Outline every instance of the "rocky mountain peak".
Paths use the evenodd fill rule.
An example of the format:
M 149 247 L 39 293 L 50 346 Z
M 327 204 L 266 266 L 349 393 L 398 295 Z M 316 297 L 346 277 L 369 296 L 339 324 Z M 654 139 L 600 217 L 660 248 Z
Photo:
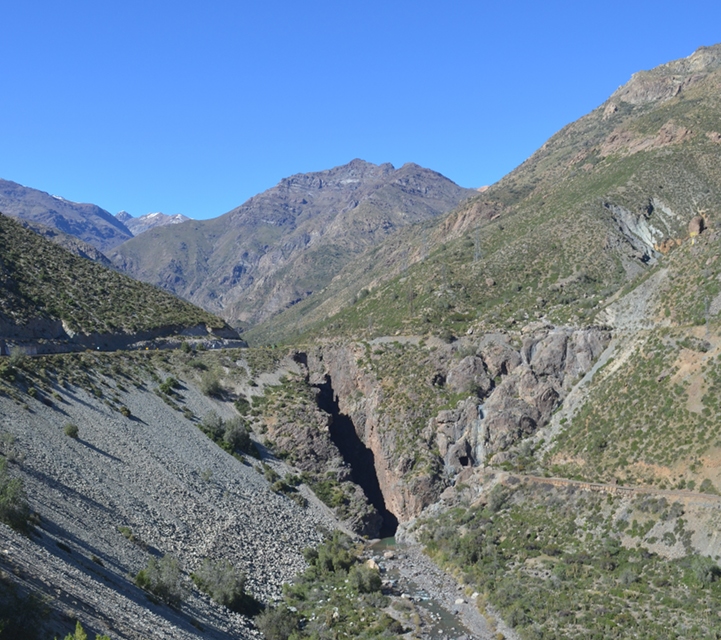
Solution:
M 131 232 L 135 236 L 154 228 L 174 224 L 179 224 L 191 219 L 181 214 L 168 215 L 161 212 L 155 212 L 146 214 L 137 218 L 125 211 L 120 211 L 115 217 L 124 224 Z
M 633 74 L 629 82 L 619 88 L 611 97 L 611 101 L 621 101 L 636 105 L 640 105 L 665 101 L 674 97 L 690 86 L 697 83 L 709 73 L 713 72 L 721 66 L 721 44 L 708 47 L 701 47 L 688 57 L 673 61 L 659 66 L 649 71 L 641 71 Z
M 111 260 L 137 277 L 165 287 L 177 294 L 213 308 L 231 320 L 254 323 L 296 303 L 324 287 L 351 258 L 406 225 L 432 218 L 449 211 L 475 192 L 460 187 L 436 172 L 411 164 L 396 169 L 391 163 L 376 164 L 356 159 L 344 165 L 317 172 L 294 174 L 217 219 L 153 230 L 152 246 L 141 246 L 139 237 L 116 251 Z
M 301 192 L 307 190 L 331 189 L 338 191 L 342 190 L 346 191 L 356 189 L 364 185 L 371 184 L 396 170 L 391 163 L 376 165 L 357 158 L 347 164 L 323 171 L 317 172 L 296 174 L 280 181 L 276 188 L 290 192 Z

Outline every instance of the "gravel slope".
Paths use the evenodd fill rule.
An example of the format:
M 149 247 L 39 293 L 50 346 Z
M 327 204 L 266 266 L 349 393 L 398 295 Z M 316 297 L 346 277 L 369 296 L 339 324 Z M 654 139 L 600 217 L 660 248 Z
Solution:
M 132 418 L 125 417 L 82 389 L 58 389 L 64 399 L 51 408 L 28 397 L 27 408 L 0 397 L 0 428 L 4 452 L 16 458 L 10 472 L 23 477 L 32 509 L 40 515 L 39 536 L 24 539 L 0 524 L 3 567 L 51 594 L 51 605 L 63 614 L 51 621 L 53 633 L 71 628 L 78 617 L 88 631 L 107 633 L 113 638 L 248 638 L 257 636 L 247 620 L 212 603 L 207 597 L 193 590 L 178 613 L 163 605 L 150 604 L 145 594 L 133 585 L 131 576 L 146 565 L 150 555 L 176 554 L 186 575 L 198 567 L 204 557 L 225 557 L 248 574 L 247 590 L 266 602 L 280 597 L 280 585 L 306 566 L 300 550 L 320 540 L 322 528 L 333 529 L 337 524 L 313 500 L 305 510 L 286 497 L 273 493 L 264 477 L 252 467 L 229 456 L 203 435 L 195 425 L 147 389 L 116 390 L 112 380 L 106 380 L 132 413 Z M 188 385 L 181 390 L 182 403 L 200 417 L 212 409 L 223 415 L 233 410 L 213 402 Z M 80 428 L 77 441 L 64 434 L 64 425 L 70 421 Z M 141 544 L 129 541 L 117 528 L 128 527 Z M 203 633 L 190 623 L 191 618 L 200 623 Z

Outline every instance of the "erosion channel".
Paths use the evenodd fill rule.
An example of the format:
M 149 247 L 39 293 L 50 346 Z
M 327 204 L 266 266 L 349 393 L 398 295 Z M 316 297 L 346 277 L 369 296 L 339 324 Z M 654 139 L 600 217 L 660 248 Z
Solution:
M 394 536 L 398 526 L 398 518 L 387 509 L 385 501 L 376 472 L 374 454 L 360 439 L 351 418 L 340 411 L 337 398 L 332 386 L 331 376 L 326 375 L 323 383 L 316 385 L 319 391 L 317 401 L 319 408 L 331 415 L 330 435 L 333 442 L 350 468 L 352 480 L 362 488 L 369 501 L 382 517 L 382 524 L 379 534 L 382 538 Z

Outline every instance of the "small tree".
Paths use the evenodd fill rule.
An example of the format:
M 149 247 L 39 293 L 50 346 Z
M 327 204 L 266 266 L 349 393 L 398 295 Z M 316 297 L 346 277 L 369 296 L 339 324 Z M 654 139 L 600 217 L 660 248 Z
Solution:
M 251 439 L 247 429 L 243 421 L 239 416 L 228 421 L 225 425 L 224 440 L 232 451 L 241 451 L 245 453 L 249 453 L 251 446 Z
M 11 477 L 8 471 L 8 464 L 6 458 L 0 456 L 0 520 L 10 526 L 14 529 L 22 532 L 26 532 L 28 528 L 28 521 L 30 517 L 30 510 L 23 485 L 20 479 Z
M 199 570 L 192 575 L 192 579 L 199 588 L 210 596 L 216 602 L 234 611 L 248 615 L 256 615 L 261 609 L 260 604 L 250 595 L 245 592 L 245 576 L 242 571 L 236 568 L 227 560 L 221 560 L 215 563 L 206 558 Z
M 181 583 L 181 573 L 178 559 L 168 553 L 159 560 L 151 556 L 146 568 L 138 572 L 135 581 L 138 586 L 148 591 L 169 604 L 178 605 L 184 598 L 185 592 Z

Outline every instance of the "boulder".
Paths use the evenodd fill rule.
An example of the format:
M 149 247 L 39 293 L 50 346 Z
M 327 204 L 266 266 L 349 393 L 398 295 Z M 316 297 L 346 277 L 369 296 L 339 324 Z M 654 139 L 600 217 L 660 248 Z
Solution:
M 486 395 L 492 389 L 492 381 L 487 372 L 482 359 L 476 356 L 467 356 L 449 370 L 446 383 L 455 393 L 467 393 L 481 397 Z
M 506 342 L 505 336 L 499 335 L 492 335 L 487 337 L 481 344 L 479 348 L 480 355 L 490 376 L 494 378 L 499 375 L 506 375 L 512 372 L 515 367 L 521 364 L 521 355 Z
M 704 231 L 705 227 L 705 219 L 701 216 L 696 216 L 692 218 L 688 225 L 688 231 L 690 236 L 693 237 L 700 234 Z

